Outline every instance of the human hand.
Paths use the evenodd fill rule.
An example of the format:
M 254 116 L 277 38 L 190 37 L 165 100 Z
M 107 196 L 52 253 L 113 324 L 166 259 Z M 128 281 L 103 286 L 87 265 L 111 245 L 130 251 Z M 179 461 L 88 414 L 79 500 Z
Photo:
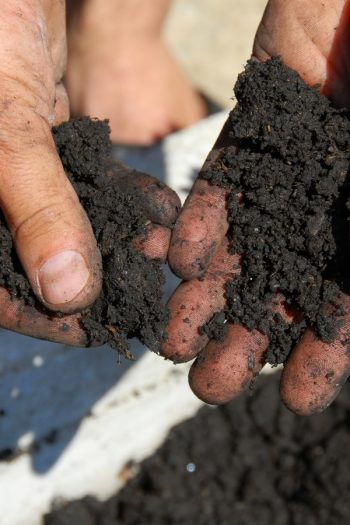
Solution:
M 147 146 L 161 139 L 172 132 L 192 124 L 205 116 L 206 112 L 205 102 L 194 89 L 169 50 L 163 36 L 162 28 L 170 0 L 153 0 L 149 4 L 139 0 L 115 0 L 111 2 L 102 2 L 98 0 L 91 0 L 87 2 L 73 2 L 68 21 L 68 34 L 69 56 L 66 80 L 73 115 L 91 115 L 102 119 L 109 117 L 112 141 L 117 143 Z
M 6 289 L 0 289 L 0 326 L 36 337 L 83 346 L 86 342 L 85 334 L 81 328 L 77 311 L 90 305 L 99 294 L 101 285 L 101 259 L 89 221 L 62 167 L 51 133 L 51 127 L 68 118 L 68 100 L 61 82 L 65 66 L 65 27 L 64 2 L 35 1 L 21 2 L 13 0 L 3 8 L 0 17 L 0 40 L 6 43 L 1 49 L 0 84 L 3 104 L 1 115 L 2 140 L 0 146 L 1 178 L 0 203 L 14 239 L 16 249 L 37 298 L 49 309 L 69 314 L 59 318 L 46 315 L 34 308 L 12 299 Z M 135 240 L 135 244 L 148 256 L 159 259 L 165 259 L 170 237 L 169 226 L 176 220 L 178 198 L 151 177 L 134 174 L 127 178 L 127 169 L 112 169 L 110 182 L 130 192 L 136 192 L 144 204 L 145 214 L 152 222 L 145 238 Z M 62 263 L 59 268 L 59 255 L 69 250 Z
M 171 233 L 171 228 L 175 222 L 180 208 L 180 202 L 178 196 L 161 182 L 149 175 L 135 171 L 115 161 L 110 160 L 108 164 L 108 185 L 109 189 L 117 188 L 116 198 L 124 194 L 129 202 L 137 202 L 137 211 L 145 221 L 146 225 L 138 235 L 131 240 L 134 249 L 143 254 L 147 259 L 165 262 L 168 251 Z M 11 299 L 10 293 L 0 287 L 0 322 L 2 326 L 34 337 L 41 338 L 76 346 L 102 345 L 101 332 L 93 331 L 93 336 L 89 329 L 85 330 L 85 324 L 87 317 L 91 318 L 91 310 L 84 310 L 84 318 L 79 312 L 68 315 L 46 315 L 44 310 L 30 304 L 25 304 L 23 299 L 16 301 Z M 105 263 L 108 265 L 108 254 L 111 249 L 109 236 L 101 236 L 101 231 L 99 236 Z M 132 357 L 122 339 L 116 343 L 122 345 L 120 352 Z M 107 270 L 106 275 L 118 280 L 118 273 Z M 123 316 L 127 315 L 128 307 L 124 302 L 122 308 Z M 122 219 L 120 212 L 116 211 L 116 218 Z M 126 225 L 121 224 L 121 231 L 125 232 Z M 121 279 L 125 287 L 125 276 Z M 153 297 L 148 297 L 150 304 Z M 128 291 L 132 293 L 132 286 Z M 115 330 L 118 334 L 118 325 Z M 123 246 L 127 247 L 124 240 Z M 118 283 L 116 289 L 118 295 Z M 141 303 L 138 308 L 142 309 Z M 147 295 L 145 299 L 147 305 Z
M 101 260 L 90 225 L 74 191 L 65 174 L 56 150 L 51 133 L 52 126 L 69 117 L 68 101 L 62 82 L 66 58 L 64 2 L 11 0 L 2 6 L 0 21 L 1 61 L 0 76 L 1 109 L 0 118 L 1 134 L 0 153 L 1 179 L 0 200 L 1 208 L 13 237 L 17 253 L 36 296 L 47 308 L 67 313 L 80 309 L 90 304 L 99 294 L 101 283 Z M 16 308 L 9 300 L 7 292 L 2 290 L 0 294 L 0 326 L 21 330 L 25 323 L 20 322 Z M 24 329 L 30 331 L 30 325 Z
M 238 325 L 230 325 L 224 342 L 210 341 L 198 329 L 225 305 L 224 284 L 239 271 L 239 256 L 229 254 L 225 237 L 227 229 L 226 194 L 224 189 L 210 185 L 200 175 L 194 186 L 174 229 L 169 255 L 170 264 L 176 273 L 185 280 L 171 298 L 169 304 L 172 316 L 168 329 L 168 338 L 163 350 L 165 356 L 177 362 L 188 361 L 198 356 L 190 371 L 190 386 L 201 399 L 214 404 L 226 402 L 241 392 L 259 372 L 263 365 L 268 343 L 267 337 Z M 268 5 L 254 43 L 254 56 L 261 61 L 279 54 L 285 63 L 299 72 L 306 82 L 312 85 L 320 84 L 323 92 L 339 104 L 349 104 L 349 79 L 347 75 L 348 35 L 350 15 L 348 2 L 335 1 L 324 3 L 313 1 L 307 3 L 299 1 L 271 0 Z M 346 336 L 349 319 L 346 315 L 338 337 L 331 345 L 317 340 L 311 331 L 307 332 L 292 353 L 283 371 L 281 383 L 281 395 L 287 406 L 299 414 L 309 414 L 320 411 L 329 405 L 341 388 L 350 372 L 350 357 L 345 346 L 341 342 Z M 229 126 L 227 122 L 203 169 L 208 169 L 226 145 Z M 293 322 L 294 313 L 287 311 L 282 299 L 277 308 L 286 321 Z M 350 301 L 348 297 L 342 296 L 342 302 L 348 312 Z

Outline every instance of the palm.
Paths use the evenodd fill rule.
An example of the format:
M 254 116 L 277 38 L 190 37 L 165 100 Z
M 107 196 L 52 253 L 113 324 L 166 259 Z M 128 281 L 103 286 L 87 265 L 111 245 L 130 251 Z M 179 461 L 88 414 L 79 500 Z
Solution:
M 164 355 L 178 361 L 187 361 L 200 354 L 190 371 L 190 384 L 198 396 L 210 403 L 223 403 L 236 395 L 256 376 L 263 364 L 268 342 L 267 338 L 237 325 L 230 326 L 224 342 L 209 340 L 198 330 L 215 312 L 220 311 L 224 302 L 224 286 L 238 262 L 237 256 L 229 255 L 226 249 L 225 234 L 227 229 L 224 190 L 211 186 L 199 176 L 174 230 L 169 257 L 170 263 L 177 274 L 185 279 L 171 299 L 169 304 L 172 315 L 168 331 L 169 337 L 164 347 Z M 326 2 L 293 0 L 271 0 L 268 5 L 254 43 L 254 55 L 261 61 L 278 54 L 287 65 L 298 71 L 305 81 L 311 85 L 319 84 L 323 92 L 328 95 L 339 105 L 350 105 L 350 69 L 347 56 L 347 38 L 350 15 L 349 3 L 342 0 L 330 0 Z M 332 347 L 315 339 L 309 331 L 292 354 L 284 370 L 281 385 L 282 396 L 287 405 L 298 413 L 307 414 L 322 410 L 332 401 L 349 373 L 350 367 L 350 356 L 345 353 L 343 345 L 336 341 Z M 225 126 L 203 169 L 219 154 L 227 139 L 227 130 Z M 292 321 L 289 313 L 285 312 L 281 301 L 281 313 Z M 205 278 L 197 279 L 206 268 Z M 349 298 L 343 297 L 346 307 L 349 303 Z
M 345 0 L 328 0 L 327 2 L 295 0 L 290 1 L 280 0 L 271 0 L 268 4 L 255 38 L 253 53 L 258 59 L 263 61 L 272 56 L 280 55 L 288 66 L 296 70 L 309 85 L 321 85 L 324 93 L 329 96 L 339 105 L 350 105 L 350 66 L 349 52 L 350 42 L 348 37 L 350 25 L 350 4 Z

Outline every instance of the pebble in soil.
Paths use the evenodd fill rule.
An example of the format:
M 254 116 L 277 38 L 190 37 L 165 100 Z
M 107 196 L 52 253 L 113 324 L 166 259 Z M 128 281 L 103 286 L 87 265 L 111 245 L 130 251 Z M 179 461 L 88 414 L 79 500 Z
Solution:
M 318 89 L 307 86 L 297 73 L 284 65 L 278 57 L 263 63 L 251 60 L 239 77 L 234 90 L 237 104 L 230 114 L 230 144 L 224 148 L 214 165 L 202 174 L 204 178 L 228 189 L 229 236 L 232 253 L 242 253 L 242 268 L 240 276 L 227 284 L 226 291 L 227 303 L 223 315 L 216 315 L 202 330 L 217 338 L 224 337 L 226 320 L 259 330 L 271 340 L 266 360 L 273 365 L 284 362 L 307 327 L 314 327 L 316 334 L 324 341 L 331 342 L 336 334 L 342 309 L 336 304 L 339 291 L 345 292 L 350 288 L 346 278 L 346 261 L 350 260 L 348 236 L 348 215 L 347 202 L 349 197 L 350 129 L 349 111 L 332 107 L 331 102 L 319 93 Z M 276 293 L 282 294 L 288 307 L 303 314 L 293 325 L 288 325 L 274 309 Z M 333 314 L 325 313 L 325 306 L 329 303 L 333 304 Z
M 89 342 L 108 343 L 125 356 L 131 357 L 126 338 L 137 337 L 152 350 L 158 352 L 165 335 L 165 328 L 168 318 L 168 313 L 163 301 L 163 286 L 165 280 L 161 263 L 157 261 L 151 261 L 133 248 L 132 242 L 135 237 L 146 232 L 146 226 L 149 221 L 139 193 L 133 193 L 128 185 L 124 189 L 122 184 L 112 183 L 113 177 L 125 178 L 133 175 L 132 171 L 128 171 L 121 165 L 111 162 L 111 146 L 107 121 L 98 121 L 85 117 L 78 119 L 74 119 L 53 129 L 53 136 L 65 170 L 75 189 L 91 223 L 102 256 L 103 268 L 103 288 L 100 296 L 94 304 L 82 313 L 81 323 L 87 334 Z M 22 300 L 24 304 L 32 306 L 49 317 L 56 316 L 41 305 L 32 292 L 28 281 L 16 255 L 12 240 L 4 219 L 1 214 L 0 219 L 0 286 L 9 290 L 13 298 Z

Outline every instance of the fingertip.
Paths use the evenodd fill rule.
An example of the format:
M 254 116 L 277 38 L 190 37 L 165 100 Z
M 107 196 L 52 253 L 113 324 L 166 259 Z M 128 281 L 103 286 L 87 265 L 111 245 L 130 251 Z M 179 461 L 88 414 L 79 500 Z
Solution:
M 113 161 L 110 164 L 110 175 L 115 181 L 121 191 L 130 192 L 137 196 L 139 204 L 148 219 L 154 223 L 167 227 L 173 227 L 181 208 L 181 202 L 176 192 L 154 177 L 145 173 L 130 169 L 119 162 Z
M 25 304 L 19 300 L 14 301 L 7 290 L 0 288 L 0 319 L 1 327 L 10 330 L 29 336 L 72 346 L 86 346 L 88 342 L 86 334 L 80 323 L 80 318 L 79 314 L 71 315 L 66 315 L 62 317 L 52 317 L 44 314 L 34 307 Z
M 168 258 L 170 266 L 176 275 L 185 280 L 189 280 L 201 276 L 209 265 L 227 232 L 228 222 L 226 205 L 228 193 L 227 189 L 212 184 L 201 176 L 213 165 L 220 156 L 224 148 L 232 143 L 229 135 L 231 127 L 230 119 L 228 117 L 221 131 L 201 170 L 198 178 L 194 184 L 175 225 L 171 241 Z
M 220 243 L 221 239 L 216 239 L 209 244 L 207 241 L 208 229 L 206 224 L 200 220 L 198 221 L 193 217 L 189 217 L 185 213 L 177 222 L 174 229 L 170 243 L 168 258 L 169 265 L 175 275 L 186 281 L 197 278 L 203 275 L 208 267 L 216 252 Z M 189 240 L 188 229 L 190 229 L 190 234 L 191 240 Z M 183 236 L 187 236 L 186 240 Z
M 149 181 L 147 185 L 143 187 L 142 195 L 142 199 L 148 218 L 155 223 L 167 227 L 172 227 L 175 223 L 181 208 L 181 202 L 176 192 L 168 187 L 160 181 L 150 176 L 147 176 Z
M 339 393 L 343 385 L 324 391 L 324 385 L 321 385 L 321 389 L 316 387 L 316 381 L 314 385 L 316 388 L 307 391 L 303 391 L 303 385 L 297 381 L 295 386 L 300 391 L 296 393 L 295 389 L 290 387 L 290 378 L 287 379 L 282 377 L 280 384 L 280 396 L 285 406 L 293 413 L 300 416 L 309 416 L 321 413 L 330 406 Z
M 208 303 L 202 300 L 202 295 L 206 293 L 205 283 L 198 281 L 182 282 L 168 302 L 168 308 L 170 312 L 170 319 L 167 328 L 167 338 L 162 346 L 162 354 L 165 358 L 170 359 L 177 364 L 192 361 L 209 340 L 206 335 L 200 332 L 200 328 L 205 321 L 209 319 L 210 315 L 207 311 L 211 307 Z
M 183 279 L 188 280 L 195 278 L 203 274 L 213 258 L 227 232 L 228 226 L 226 204 L 226 190 L 217 186 L 213 186 L 205 180 L 198 179 L 195 184 L 174 227 L 169 250 L 169 263 L 174 273 Z
M 40 300 L 48 309 L 65 313 L 73 313 L 83 309 L 91 305 L 97 298 L 101 292 L 102 284 L 102 265 L 100 253 L 97 248 L 91 252 L 83 254 L 76 250 L 66 250 L 50 255 L 40 267 L 36 273 L 35 283 L 33 288 Z
M 171 233 L 170 229 L 165 227 L 153 224 L 150 224 L 147 229 L 146 233 L 137 237 L 133 241 L 133 245 L 135 249 L 143 253 L 148 258 L 154 260 L 158 260 L 162 262 L 166 261 L 169 245 Z
M 197 358 L 191 366 L 188 379 L 190 388 L 196 397 L 207 404 L 216 405 L 226 404 L 240 391 L 240 387 L 234 391 L 230 388 L 226 388 L 227 379 L 226 374 L 227 370 L 223 367 L 224 376 L 215 362 L 215 352 L 213 352 L 216 342 L 210 342 Z
M 308 331 L 290 356 L 282 374 L 280 386 L 280 395 L 285 405 L 293 412 L 299 415 L 307 416 L 321 412 L 329 406 L 337 396 L 348 377 L 350 372 L 350 351 L 340 338 L 330 344 L 320 341 L 313 332 Z
M 189 376 L 189 383 L 192 390 L 197 397 L 208 404 L 218 405 L 227 403 L 245 390 L 253 379 L 260 371 L 264 363 L 264 357 L 268 342 L 266 337 L 257 332 L 252 332 L 239 325 L 229 325 L 224 341 L 211 341 L 201 353 L 191 368 Z
M 171 297 L 168 303 L 170 318 L 167 329 L 168 337 L 163 346 L 163 355 L 168 358 L 178 363 L 192 360 L 204 347 L 208 340 L 207 335 L 200 328 L 211 319 L 215 313 L 219 312 L 225 307 L 225 283 L 239 271 L 240 256 L 227 253 L 227 242 L 224 242 L 216 254 L 208 270 L 202 279 L 195 279 L 188 281 L 183 281 Z

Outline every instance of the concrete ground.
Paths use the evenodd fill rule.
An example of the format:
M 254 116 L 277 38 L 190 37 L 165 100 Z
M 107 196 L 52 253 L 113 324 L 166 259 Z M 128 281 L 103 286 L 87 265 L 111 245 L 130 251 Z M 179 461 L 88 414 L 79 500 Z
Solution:
M 255 33 L 266 4 L 266 0 L 173 0 L 166 26 L 165 33 L 171 47 L 195 85 L 203 92 L 223 107 L 231 107 L 232 89 L 237 75 L 243 68 L 245 62 L 250 56 Z

